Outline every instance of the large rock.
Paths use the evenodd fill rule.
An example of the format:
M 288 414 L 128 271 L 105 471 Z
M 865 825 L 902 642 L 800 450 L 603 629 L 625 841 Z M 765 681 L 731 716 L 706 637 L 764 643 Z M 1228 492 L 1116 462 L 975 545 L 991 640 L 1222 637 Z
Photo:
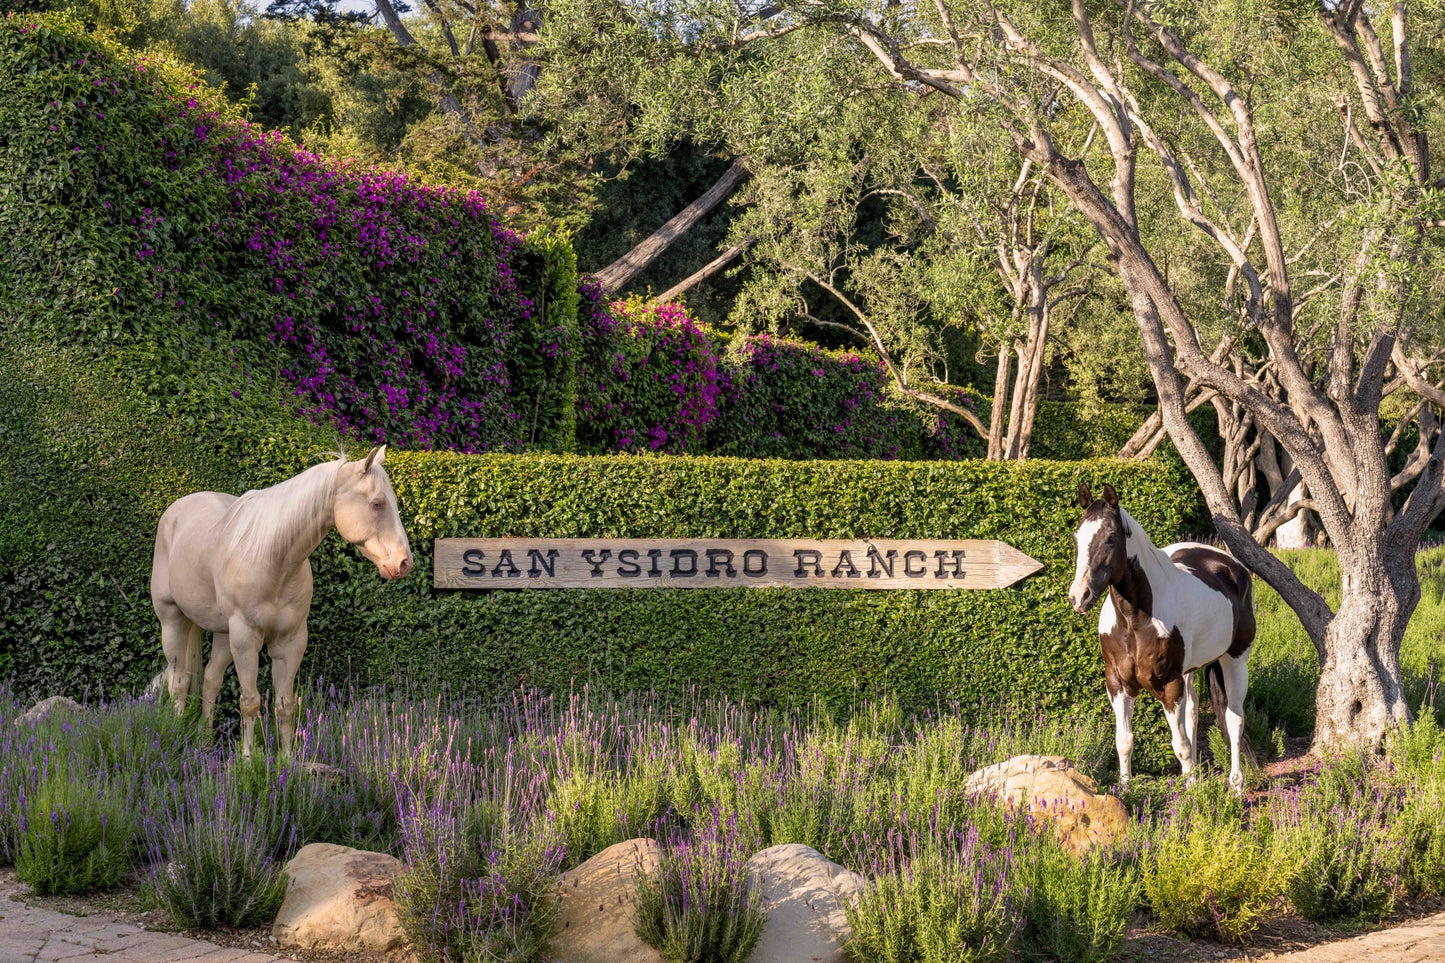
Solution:
M 58 695 L 44 699 L 15 719 L 16 726 L 36 726 L 47 719 L 58 710 L 72 714 L 79 714 L 84 712 L 84 707 L 70 698 Z
M 401 946 L 403 938 L 394 903 L 393 877 L 401 868 L 399 861 L 390 855 L 358 850 L 331 844 L 310 844 L 302 848 L 285 867 L 290 881 L 281 907 L 272 927 L 272 934 L 282 946 L 310 949 L 330 949 L 357 952 L 387 951 Z
M 663 847 L 652 839 L 635 839 L 613 845 L 562 876 L 557 887 L 559 904 L 554 930 L 542 957 L 546 963 L 663 963 L 662 955 L 635 935 L 635 882 L 638 875 L 656 873 Z
M 864 877 L 829 860 L 816 850 L 801 844 L 785 844 L 762 850 L 748 860 L 747 867 L 760 890 L 768 915 L 758 942 L 748 963 L 846 963 L 841 944 L 852 934 L 845 917 L 844 904 L 854 899 L 868 885 Z
M 1072 854 L 1082 855 L 1096 846 L 1109 845 L 1123 838 L 1128 829 L 1127 813 L 1121 801 L 1113 796 L 1099 794 L 1093 779 L 1073 768 L 1066 758 L 1057 756 L 1020 755 L 970 774 L 966 784 L 966 792 L 996 796 L 1009 807 L 1023 810 L 1036 820 L 1046 820 L 1053 825 L 1056 837 Z

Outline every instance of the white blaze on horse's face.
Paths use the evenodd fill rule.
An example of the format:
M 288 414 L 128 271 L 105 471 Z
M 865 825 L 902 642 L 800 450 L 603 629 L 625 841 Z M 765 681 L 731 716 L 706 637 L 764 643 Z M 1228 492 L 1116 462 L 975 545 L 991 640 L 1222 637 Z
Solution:
M 385 456 L 385 445 L 370 452 L 365 461 L 344 463 L 338 473 L 334 516 L 336 531 L 348 542 L 357 546 L 362 553 L 376 565 L 382 577 L 389 580 L 403 577 L 412 569 L 413 561 L 407 536 L 399 516 L 395 494 L 382 464 Z
M 1080 526 L 1074 535 L 1076 546 L 1076 573 L 1069 592 L 1070 602 L 1077 613 L 1084 614 L 1106 591 L 1106 587 L 1123 575 L 1126 563 L 1128 530 L 1119 507 L 1117 494 L 1110 484 L 1105 484 L 1101 501 L 1094 501 L 1086 484 L 1081 484 L 1078 491 L 1078 503 L 1085 511 Z
M 1076 546 L 1076 574 L 1069 590 L 1069 599 L 1076 612 L 1083 614 L 1087 612 L 1097 597 L 1092 585 L 1093 577 L 1093 567 L 1090 560 L 1097 555 L 1096 539 L 1102 534 L 1103 519 L 1090 519 L 1084 521 L 1074 535 Z

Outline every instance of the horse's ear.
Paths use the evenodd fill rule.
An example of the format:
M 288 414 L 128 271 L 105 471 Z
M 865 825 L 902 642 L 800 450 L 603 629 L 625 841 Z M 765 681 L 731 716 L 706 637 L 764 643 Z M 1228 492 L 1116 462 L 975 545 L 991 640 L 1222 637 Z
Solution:
M 384 460 L 386 446 L 382 445 L 372 449 L 365 461 L 361 472 L 365 474 L 369 472 L 374 464 L 382 464 Z
M 1116 491 L 1108 482 L 1103 487 L 1103 496 L 1106 503 L 1111 507 L 1118 508 L 1118 499 Z
M 1087 509 L 1092 503 L 1092 499 L 1089 487 L 1086 482 L 1081 482 L 1078 489 L 1077 496 L 1080 507 Z

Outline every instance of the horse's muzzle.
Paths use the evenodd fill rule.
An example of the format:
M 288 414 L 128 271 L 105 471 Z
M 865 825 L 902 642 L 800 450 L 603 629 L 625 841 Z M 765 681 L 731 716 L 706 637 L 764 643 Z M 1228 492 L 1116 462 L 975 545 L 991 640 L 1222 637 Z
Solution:
M 395 580 L 406 576 L 413 569 L 413 557 L 409 552 L 398 562 L 391 562 L 377 563 L 378 571 L 385 580 Z
M 1092 606 L 1097 597 L 1092 588 L 1087 588 L 1077 597 L 1071 596 L 1071 604 L 1077 614 L 1086 614 Z

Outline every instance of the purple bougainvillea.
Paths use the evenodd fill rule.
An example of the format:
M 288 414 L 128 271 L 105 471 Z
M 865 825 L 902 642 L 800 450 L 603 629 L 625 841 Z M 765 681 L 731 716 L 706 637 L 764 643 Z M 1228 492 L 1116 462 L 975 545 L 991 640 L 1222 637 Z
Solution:
M 607 303 L 594 283 L 584 284 L 579 323 L 578 384 L 578 442 L 584 449 L 596 451 L 646 451 L 681 453 L 697 445 L 707 427 L 717 418 L 725 387 L 710 334 L 676 304 L 648 304 L 638 299 Z

